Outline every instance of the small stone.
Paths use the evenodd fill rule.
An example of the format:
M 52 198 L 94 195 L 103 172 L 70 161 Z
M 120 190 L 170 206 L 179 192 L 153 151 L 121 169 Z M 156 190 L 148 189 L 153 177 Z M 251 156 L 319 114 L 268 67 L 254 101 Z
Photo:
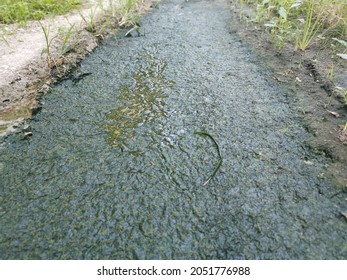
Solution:
M 24 135 L 25 137 L 29 137 L 33 135 L 33 133 L 31 132 L 25 132 Z

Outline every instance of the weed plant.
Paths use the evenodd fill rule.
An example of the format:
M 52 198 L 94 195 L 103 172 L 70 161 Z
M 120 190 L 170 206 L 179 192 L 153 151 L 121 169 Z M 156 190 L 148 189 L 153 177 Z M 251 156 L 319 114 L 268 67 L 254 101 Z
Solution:
M 306 18 L 304 22 L 303 23 L 303 29 L 302 31 L 298 29 L 297 28 L 296 35 L 296 49 L 298 48 L 303 51 L 307 49 L 311 43 L 312 40 L 314 39 L 319 28 L 320 20 L 319 18 L 313 19 L 314 7 L 311 3 L 311 6 L 308 8 Z
M 254 10 L 251 21 L 263 25 L 270 33 L 273 41 L 277 47 L 282 48 L 285 41 L 294 42 L 297 49 L 304 51 L 320 39 L 325 39 L 327 44 L 332 44 L 332 37 L 340 40 L 347 41 L 347 0 L 247 0 L 232 0 L 240 6 L 240 16 L 243 12 L 244 1 Z
M 51 24 L 46 26 L 39 22 L 41 28 L 45 39 L 45 47 L 42 51 L 41 55 L 45 54 L 47 63 L 49 67 L 54 66 L 56 59 L 63 56 L 74 48 L 76 43 L 73 38 L 76 33 L 74 29 L 76 25 L 72 24 L 67 30 L 63 29 L 59 29 L 59 33 L 52 35 L 51 32 Z M 54 55 L 52 50 L 54 40 L 61 40 L 60 50 L 57 55 Z
M 90 8 L 90 10 L 89 15 L 85 16 L 80 10 L 79 13 L 83 21 L 86 25 L 86 29 L 88 32 L 95 33 L 96 21 L 96 14 L 98 6 L 97 6 Z
M 120 0 L 121 5 L 120 10 L 121 16 L 122 18 L 120 22 L 120 26 L 135 26 L 137 22 L 139 17 L 134 8 L 137 6 L 138 2 L 138 0 Z
M 52 53 L 51 49 L 53 40 L 56 38 L 57 38 L 58 35 L 51 36 L 51 25 L 45 26 L 40 22 L 39 23 L 40 25 L 44 35 L 45 41 L 45 47 L 42 51 L 42 54 L 46 54 L 47 56 L 47 61 L 49 65 L 50 65 L 53 59 L 52 57 Z
M 314 45 L 320 48 L 331 48 L 332 53 L 341 58 L 347 61 L 347 0 L 231 0 L 237 7 L 239 5 L 240 17 L 258 26 L 264 26 L 264 30 L 270 34 L 270 38 L 276 48 L 282 49 L 286 41 L 295 45 L 295 50 L 299 50 L 303 52 Z M 347 93 L 346 89 L 341 90 L 347 106 Z M 327 73 L 332 80 L 334 72 L 334 67 Z M 245 17 L 244 12 L 247 8 L 248 13 Z M 347 121 L 343 129 L 347 130 Z
M 75 29 L 75 24 L 71 24 L 68 30 L 60 30 L 60 35 L 63 39 L 62 44 L 60 50 L 60 55 L 64 55 L 70 51 L 74 48 L 76 43 L 72 38 L 75 33 L 74 27 Z M 73 41 L 72 43 L 70 42 Z

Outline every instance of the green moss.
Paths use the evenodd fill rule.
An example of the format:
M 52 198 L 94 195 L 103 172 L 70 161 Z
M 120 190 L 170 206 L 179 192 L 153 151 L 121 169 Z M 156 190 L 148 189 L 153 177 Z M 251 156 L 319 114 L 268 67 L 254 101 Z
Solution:
M 112 110 L 107 116 L 111 123 L 104 127 L 110 132 L 110 143 L 116 147 L 120 147 L 128 139 L 136 137 L 136 128 L 154 119 L 165 116 L 165 111 L 162 109 L 165 104 L 164 100 L 166 96 L 164 95 L 163 88 L 172 86 L 172 82 L 165 79 L 164 74 L 163 74 L 166 64 L 164 60 L 155 58 L 150 55 L 146 57 L 146 63 L 135 73 L 131 76 L 133 83 L 130 85 L 124 85 L 119 88 L 120 93 L 120 97 L 125 104 Z

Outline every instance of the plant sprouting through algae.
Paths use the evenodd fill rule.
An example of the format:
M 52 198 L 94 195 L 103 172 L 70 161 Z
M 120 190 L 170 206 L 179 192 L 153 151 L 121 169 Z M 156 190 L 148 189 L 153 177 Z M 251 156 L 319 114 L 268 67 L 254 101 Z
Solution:
M 124 105 L 118 107 L 110 111 L 107 117 L 112 122 L 104 126 L 110 133 L 109 142 L 116 147 L 121 147 L 125 145 L 126 139 L 132 138 L 135 136 L 137 127 L 165 115 L 163 108 L 165 104 L 164 99 L 166 97 L 163 92 L 163 88 L 172 86 L 173 82 L 165 80 L 163 73 L 166 63 L 164 60 L 155 58 L 149 54 L 145 64 L 140 66 L 138 72 L 132 75 L 132 85 L 122 85 L 119 89 L 121 93 L 121 99 L 124 100 Z

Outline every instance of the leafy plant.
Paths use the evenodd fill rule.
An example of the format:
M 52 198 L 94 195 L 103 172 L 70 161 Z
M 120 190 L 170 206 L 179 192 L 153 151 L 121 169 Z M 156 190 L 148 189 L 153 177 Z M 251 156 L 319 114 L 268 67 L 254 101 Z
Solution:
M 295 49 L 306 50 L 317 36 L 318 32 L 326 38 L 327 42 L 334 37 L 347 41 L 347 25 L 346 0 L 246 0 L 230 0 L 239 6 L 240 16 L 242 18 L 243 11 L 246 5 L 248 6 L 247 12 L 251 17 L 249 21 L 264 25 L 265 31 L 269 31 L 271 35 L 270 39 L 276 47 L 281 48 L 286 41 L 295 43 Z M 347 59 L 347 54 L 339 52 L 339 56 Z

